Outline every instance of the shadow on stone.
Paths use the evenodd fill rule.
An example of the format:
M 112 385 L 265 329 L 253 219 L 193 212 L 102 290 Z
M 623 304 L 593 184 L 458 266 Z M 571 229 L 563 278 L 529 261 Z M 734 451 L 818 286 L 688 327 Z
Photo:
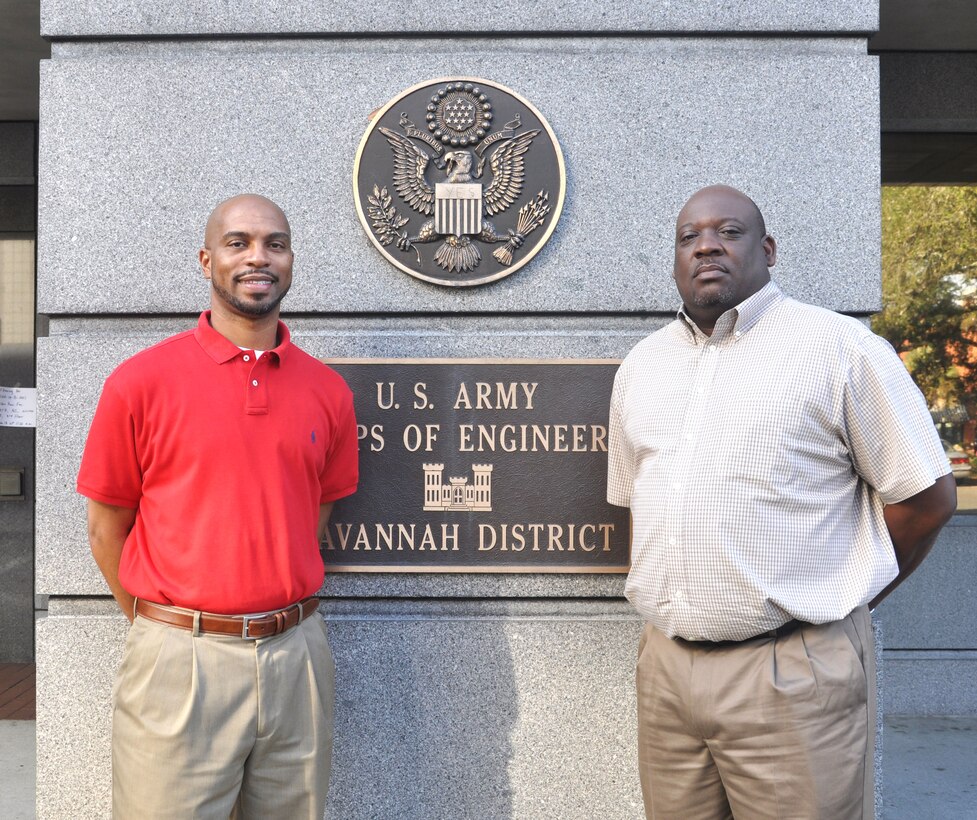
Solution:
M 519 710 L 509 641 L 503 620 L 418 616 L 385 616 L 381 619 L 334 620 L 326 615 L 337 668 L 336 725 L 332 778 L 327 816 L 351 820 L 387 818 L 402 820 L 455 820 L 466 817 L 488 817 L 504 820 L 513 816 L 512 788 L 509 779 L 509 764 L 513 754 L 511 735 Z

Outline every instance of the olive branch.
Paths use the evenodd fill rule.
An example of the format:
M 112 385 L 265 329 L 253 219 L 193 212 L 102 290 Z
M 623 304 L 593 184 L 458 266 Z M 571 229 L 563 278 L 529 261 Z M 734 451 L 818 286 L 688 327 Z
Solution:
M 399 231 L 409 222 L 409 218 L 397 216 L 396 208 L 392 206 L 392 199 L 386 188 L 381 189 L 374 184 L 373 195 L 368 197 L 369 207 L 368 212 L 382 245 L 386 246 L 399 238 L 406 238 L 407 233 Z

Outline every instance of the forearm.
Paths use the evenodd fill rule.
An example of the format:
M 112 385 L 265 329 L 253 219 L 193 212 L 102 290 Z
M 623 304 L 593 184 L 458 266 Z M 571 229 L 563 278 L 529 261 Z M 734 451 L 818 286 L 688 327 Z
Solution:
M 129 510 L 89 501 L 89 539 L 93 557 L 123 614 L 131 621 L 133 617 L 134 597 L 124 588 L 119 580 L 119 569 L 124 545 L 135 518 L 135 510 Z
M 121 544 L 103 542 L 98 543 L 92 542 L 92 552 L 98 566 L 123 614 L 131 621 L 133 616 L 134 597 L 126 591 L 119 581 L 118 575 L 121 558 Z
M 874 608 L 888 595 L 916 570 L 931 550 L 942 528 L 956 510 L 956 486 L 952 475 L 948 474 L 940 478 L 928 489 L 902 502 L 886 506 L 884 512 L 884 518 L 894 549 L 899 569 L 897 577 L 870 602 L 870 607 Z
M 325 536 L 327 523 L 328 523 L 335 502 L 331 502 L 320 506 L 319 516 L 317 530 L 317 539 L 320 544 Z

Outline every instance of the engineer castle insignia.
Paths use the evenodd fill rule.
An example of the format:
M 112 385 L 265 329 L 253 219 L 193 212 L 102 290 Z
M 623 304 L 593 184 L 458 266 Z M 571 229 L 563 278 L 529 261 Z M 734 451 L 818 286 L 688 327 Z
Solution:
M 429 82 L 413 87 L 387 104 L 374 117 L 360 145 L 354 176 L 354 192 L 360 219 L 372 243 L 398 268 L 420 279 L 450 286 L 469 286 L 494 281 L 516 271 L 536 255 L 553 232 L 562 209 L 565 186 L 565 172 L 561 150 L 548 123 L 532 105 L 508 89 L 486 80 L 466 78 Z

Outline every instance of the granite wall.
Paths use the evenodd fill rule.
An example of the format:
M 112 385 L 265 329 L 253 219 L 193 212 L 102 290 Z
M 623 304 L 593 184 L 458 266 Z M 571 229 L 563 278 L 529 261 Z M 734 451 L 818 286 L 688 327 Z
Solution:
M 879 606 L 876 613 L 884 635 L 883 692 L 885 713 L 906 715 L 977 715 L 977 614 L 972 604 L 977 594 L 977 513 L 955 516 L 941 534 L 937 544 L 920 569 Z
M 195 261 L 205 216 L 217 201 L 240 190 L 259 191 L 280 202 L 291 219 L 296 249 L 295 284 L 285 304 L 296 341 L 318 357 L 620 357 L 678 306 L 670 272 L 672 220 L 682 202 L 700 185 L 723 181 L 752 193 L 781 245 L 777 279 L 794 296 L 861 316 L 879 307 L 879 78 L 864 38 L 877 25 L 877 3 L 706 2 L 573 4 L 500 0 L 479 5 L 353 2 L 300 4 L 42 0 L 42 29 L 53 45 L 41 77 L 38 310 L 51 316 L 50 336 L 39 341 L 37 589 L 49 597 L 49 612 L 38 628 L 38 818 L 109 816 L 109 692 L 125 628 L 87 551 L 83 501 L 73 493 L 74 475 L 102 379 L 123 357 L 193 322 L 208 293 Z M 623 578 L 610 575 L 379 575 L 329 576 L 321 594 L 338 664 L 337 741 L 329 816 L 341 818 L 640 818 L 635 757 L 633 667 L 639 623 L 621 597 Z M 530 265 L 496 284 L 461 291 L 425 284 L 398 272 L 375 251 L 359 226 L 351 196 L 353 159 L 370 113 L 415 82 L 446 76 L 484 76 L 518 91 L 544 113 L 561 142 L 567 165 L 567 203 L 554 237 Z

